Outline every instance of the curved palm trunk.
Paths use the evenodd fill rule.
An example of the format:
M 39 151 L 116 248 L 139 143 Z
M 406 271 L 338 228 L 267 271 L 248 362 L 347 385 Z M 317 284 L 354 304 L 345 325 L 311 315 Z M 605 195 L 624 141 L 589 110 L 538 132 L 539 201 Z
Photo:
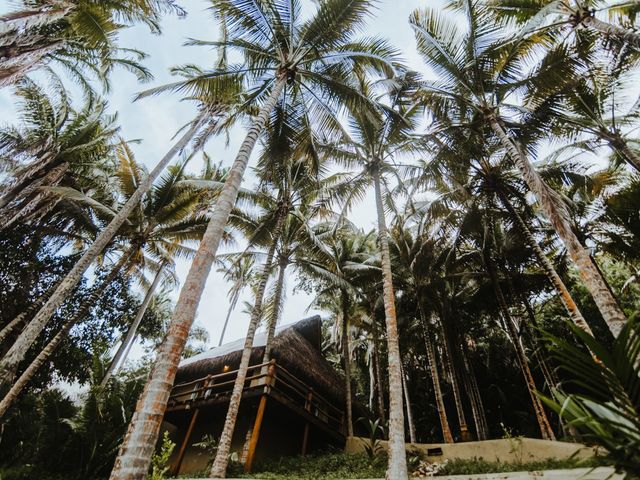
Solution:
M 47 170 L 53 170 L 61 166 L 51 165 L 56 159 L 54 154 L 47 152 L 40 159 L 36 161 L 36 164 L 19 170 L 15 175 L 18 180 L 14 180 L 11 185 L 7 187 L 0 197 L 0 208 L 3 208 L 16 200 L 20 196 L 25 197 L 31 194 L 45 183 L 48 175 Z M 45 173 L 36 178 L 36 175 L 41 173 Z
M 281 214 L 278 219 L 273 238 L 273 242 L 268 253 L 256 295 L 255 303 L 251 316 L 241 358 L 240 364 L 234 385 L 223 429 L 219 440 L 215 458 L 210 473 L 209 478 L 224 478 L 229 461 L 230 449 L 245 382 L 252 352 L 255 334 L 261 318 L 264 294 L 269 276 L 273 267 L 273 261 L 278 241 L 283 229 L 285 216 Z
M 27 320 L 28 316 L 32 314 L 35 310 L 44 304 L 49 295 L 53 289 L 51 289 L 42 295 L 24 311 L 18 315 L 3 328 L 0 332 L 0 346 L 4 342 L 11 333 L 22 326 Z
M 619 153 L 628 164 L 638 172 L 640 172 L 640 158 L 628 145 L 626 140 L 620 135 L 615 134 L 611 137 L 606 137 L 606 141 L 607 140 L 611 149 Z
M 31 199 L 14 210 L 10 208 L 0 216 L 0 231 L 10 227 L 17 222 L 24 221 L 30 217 L 48 201 L 49 204 L 53 204 L 56 200 L 46 191 L 40 191 Z M 59 184 L 68 170 L 69 164 L 65 162 L 47 173 L 40 183 L 40 186 L 55 186 Z
M 505 297 L 499 284 L 497 275 L 493 262 L 485 252 L 485 265 L 489 274 L 499 306 L 503 316 L 509 338 L 514 346 L 519 364 L 521 368 L 529 394 L 531 398 L 532 404 L 541 433 L 543 439 L 551 440 L 555 440 L 555 435 L 551 427 L 542 403 L 536 394 L 536 385 L 525 352 L 509 310 Z
M 449 378 L 452 388 L 460 430 L 461 438 L 463 442 L 470 441 L 472 440 L 466 419 L 462 398 L 459 379 L 456 370 L 454 366 L 453 351 L 450 339 L 444 324 L 444 319 L 441 319 L 442 326 L 442 330 L 444 338 L 443 344 L 445 372 Z
M 2 418 L 8 409 L 17 399 L 20 394 L 30 381 L 43 365 L 51 356 L 70 331 L 72 327 L 82 320 L 102 295 L 107 287 L 112 283 L 129 260 L 132 253 L 131 251 L 121 257 L 117 263 L 101 283 L 93 289 L 92 293 L 87 297 L 76 314 L 64 324 L 62 328 L 49 342 L 21 375 L 4 397 L 0 403 L 0 418 Z
M 427 357 L 427 361 L 433 386 L 435 399 L 443 436 L 444 443 L 454 443 L 450 427 L 442 393 L 435 351 L 431 337 L 430 337 L 424 312 L 422 306 L 420 306 L 420 312 L 423 329 L 423 336 Z
M 58 2 L 58 8 L 43 10 L 36 9 L 34 10 L 22 10 L 9 13 L 0 17 L 0 44 L 4 45 L 16 42 L 21 36 L 20 32 L 32 29 L 39 28 L 49 25 L 58 21 L 65 17 L 72 10 L 73 4 L 66 2 Z
M 386 478 L 390 480 L 406 480 L 408 476 L 406 460 L 403 405 L 402 396 L 402 385 L 401 362 L 394 293 L 388 235 L 385 218 L 382 195 L 380 174 L 379 170 L 374 170 L 373 175 L 376 203 L 379 244 L 381 256 L 383 279 L 383 295 L 388 348 L 389 408 L 389 457 Z
M 497 118 L 494 114 L 489 116 L 490 125 L 504 147 L 517 165 L 530 190 L 534 193 L 545 214 L 562 240 L 571 258 L 575 264 L 585 284 L 614 336 L 617 337 L 626 320 L 625 316 L 594 262 L 571 228 L 570 215 L 562 199 L 559 195 L 548 186 L 533 167 L 517 142 L 509 136 Z
M 219 341 L 218 346 L 221 346 L 223 343 L 223 341 L 231 314 L 234 310 L 239 299 L 240 295 L 240 289 L 237 289 L 234 293 L 228 309 L 227 313 Z
M 534 253 L 538 261 L 543 268 L 547 276 L 556 289 L 565 308 L 574 324 L 593 337 L 593 334 L 590 328 L 572 297 L 568 289 L 560 277 L 552 263 L 547 257 L 529 229 L 525 221 L 510 202 L 506 196 L 499 194 L 500 199 L 505 207 L 516 221 L 517 224 L 527 243 Z
M 633 30 L 624 28 L 598 19 L 592 15 L 588 15 L 582 20 L 581 24 L 586 27 L 608 36 L 616 37 L 627 42 L 636 48 L 640 48 L 640 34 Z
M 373 353 L 374 371 L 376 390 L 377 406 L 379 418 L 382 425 L 386 425 L 386 417 L 383 393 L 383 387 L 381 375 L 380 358 L 380 347 L 379 342 L 380 342 L 375 309 L 375 301 L 373 301 L 371 307 L 372 330 L 373 340 Z
M 402 368 L 402 381 L 403 391 L 407 416 L 407 422 L 409 430 L 410 442 L 413 443 L 417 443 L 416 436 L 416 432 L 412 409 L 411 404 L 410 396 L 405 375 L 404 368 Z
M 275 331 L 279 320 L 279 315 L 282 303 L 286 269 L 288 266 L 288 259 L 284 256 L 280 258 L 279 267 L 279 271 L 274 296 L 274 302 L 273 309 L 268 324 L 268 330 L 263 359 L 263 363 L 268 363 L 271 359 L 271 352 L 275 335 Z
M 147 473 L 179 362 L 203 291 L 232 208 L 235 204 L 246 167 L 255 144 L 280 96 L 286 82 L 285 77 L 279 77 L 270 95 L 247 133 L 218 198 L 215 208 L 180 293 L 165 339 L 159 347 L 156 361 L 144 390 L 139 400 L 133 417 L 110 476 L 110 480 L 143 480 Z
M 164 269 L 164 263 L 158 270 L 151 285 L 148 289 L 141 305 L 135 317 L 112 360 L 109 365 L 100 384 L 101 387 L 105 387 L 116 369 L 126 358 L 125 352 L 128 354 L 130 347 L 133 343 L 141 322 L 150 304 L 156 290 L 161 281 Z
M 176 155 L 184 149 L 198 130 L 205 117 L 203 112 L 193 123 L 191 127 L 169 151 L 145 179 L 141 181 L 139 186 L 122 208 L 95 240 L 65 277 L 58 285 L 55 291 L 31 321 L 4 357 L 0 362 L 0 389 L 13 380 L 13 374 L 18 364 L 23 360 L 24 355 L 50 320 L 55 312 L 78 283 L 85 272 L 111 240 L 133 211 L 138 205 L 143 195 L 148 191 L 155 180 L 172 159 Z
M 46 56 L 64 47 L 66 42 L 63 40 L 57 39 L 51 40 L 39 35 L 31 36 L 30 43 L 26 43 L 18 45 L 4 45 L 0 46 L 0 57 L 5 59 L 0 61 L 0 88 L 12 86 L 17 83 L 29 73 L 41 65 L 44 61 Z
M 347 434 L 351 437 L 354 437 L 353 426 L 352 403 L 351 376 L 350 347 L 348 312 L 349 310 L 349 303 L 348 294 L 344 289 L 341 293 L 342 307 L 342 333 L 341 337 L 342 349 L 342 355 L 344 362 L 345 381 L 346 419 Z
M 475 375 L 468 359 L 465 345 L 463 344 L 461 351 L 464 369 L 464 382 L 471 405 L 478 440 L 486 440 L 488 437 L 489 431 L 484 407 Z

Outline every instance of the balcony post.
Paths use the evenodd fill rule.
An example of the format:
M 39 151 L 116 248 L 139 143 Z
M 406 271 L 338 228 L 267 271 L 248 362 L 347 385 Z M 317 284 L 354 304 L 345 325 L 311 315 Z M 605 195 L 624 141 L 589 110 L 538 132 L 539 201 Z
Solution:
M 301 451 L 301 455 L 305 456 L 307 452 L 310 429 L 310 425 L 308 420 L 306 420 L 304 429 L 302 446 Z M 306 399 L 305 406 L 305 410 L 311 414 L 312 403 L 313 395 L 313 390 L 314 389 L 310 388 Z

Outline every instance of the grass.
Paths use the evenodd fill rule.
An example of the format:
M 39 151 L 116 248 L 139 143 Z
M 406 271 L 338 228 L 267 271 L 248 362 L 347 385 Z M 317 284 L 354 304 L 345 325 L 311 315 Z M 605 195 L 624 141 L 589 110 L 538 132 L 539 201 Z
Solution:
M 366 454 L 327 453 L 302 457 L 286 457 L 276 461 L 262 463 L 255 466 L 255 472 L 249 475 L 243 473 L 240 467 L 231 468 L 227 476 L 233 478 L 250 478 L 268 480 L 318 480 L 323 479 L 330 480 L 345 479 L 384 478 L 386 466 L 386 457 L 382 455 L 375 457 L 372 462 Z M 600 466 L 596 459 L 579 461 L 574 459 L 550 459 L 542 461 L 515 463 L 486 461 L 482 459 L 465 460 L 461 459 L 449 460 L 436 476 L 470 474 L 497 473 L 513 471 L 532 471 Z

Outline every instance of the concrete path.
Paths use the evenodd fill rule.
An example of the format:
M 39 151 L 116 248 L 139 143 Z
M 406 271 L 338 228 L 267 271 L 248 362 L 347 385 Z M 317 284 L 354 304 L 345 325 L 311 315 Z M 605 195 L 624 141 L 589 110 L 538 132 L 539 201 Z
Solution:
M 600 467 L 598 468 L 587 468 L 525 472 L 513 472 L 467 475 L 462 475 L 427 477 L 436 480 L 623 480 L 623 475 L 615 473 L 614 469 L 607 467 Z M 383 480 L 381 479 L 360 479 L 363 480 Z M 197 479 L 180 479 L 183 480 L 199 480 Z M 229 480 L 242 480 L 240 479 L 226 479 Z

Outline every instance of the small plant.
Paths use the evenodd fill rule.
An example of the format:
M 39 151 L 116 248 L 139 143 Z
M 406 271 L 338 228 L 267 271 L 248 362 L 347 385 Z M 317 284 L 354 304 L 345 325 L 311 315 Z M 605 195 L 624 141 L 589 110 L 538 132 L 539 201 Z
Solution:
M 383 450 L 379 436 L 380 437 L 384 435 L 384 428 L 381 424 L 380 419 L 373 420 L 362 417 L 357 422 L 363 423 L 367 429 L 368 435 L 368 439 L 363 441 L 365 451 L 370 461 L 373 462 L 380 454 Z
M 147 480 L 162 480 L 166 478 L 165 475 L 169 470 L 169 459 L 176 445 L 169 437 L 169 433 L 165 430 L 162 440 L 162 444 L 159 452 L 154 454 L 152 458 L 151 468 L 151 472 Z
M 510 445 L 510 453 L 516 454 L 518 463 L 522 463 L 523 461 L 524 452 L 523 435 L 514 435 L 511 429 L 504 425 L 501 421 L 500 425 L 503 431 L 503 438 L 508 440 Z

